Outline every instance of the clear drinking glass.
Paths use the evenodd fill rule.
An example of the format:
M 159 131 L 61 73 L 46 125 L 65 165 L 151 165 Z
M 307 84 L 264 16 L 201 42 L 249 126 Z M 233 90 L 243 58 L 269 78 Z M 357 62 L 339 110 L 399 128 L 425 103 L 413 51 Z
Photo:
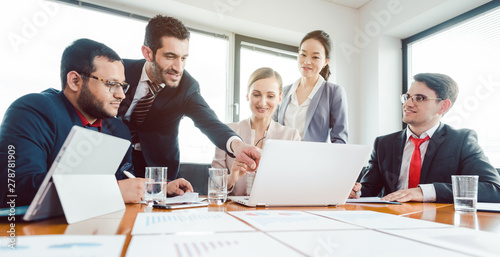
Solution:
M 227 182 L 228 170 L 219 168 L 209 168 L 208 173 L 209 171 L 208 186 L 208 200 L 209 204 L 214 205 L 221 205 L 226 201 L 227 197 Z
M 454 200 L 454 205 L 455 211 L 462 212 L 476 212 L 477 199 L 478 187 L 478 175 L 452 175 L 452 184 Z
M 159 203 L 166 200 L 166 186 L 167 182 L 166 178 L 167 174 L 167 167 L 145 167 L 145 200 L 148 204 L 152 204 L 155 201 Z

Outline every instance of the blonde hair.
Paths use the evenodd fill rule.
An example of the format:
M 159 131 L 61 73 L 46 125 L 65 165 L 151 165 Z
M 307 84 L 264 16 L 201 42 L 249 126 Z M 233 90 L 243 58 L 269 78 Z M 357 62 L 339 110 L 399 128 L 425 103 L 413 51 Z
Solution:
M 282 79 L 279 73 L 268 67 L 263 67 L 254 71 L 250 76 L 247 86 L 247 93 L 249 93 L 251 86 L 257 81 L 263 79 L 270 78 L 274 78 L 278 81 L 279 87 L 279 93 L 281 96 L 282 92 Z

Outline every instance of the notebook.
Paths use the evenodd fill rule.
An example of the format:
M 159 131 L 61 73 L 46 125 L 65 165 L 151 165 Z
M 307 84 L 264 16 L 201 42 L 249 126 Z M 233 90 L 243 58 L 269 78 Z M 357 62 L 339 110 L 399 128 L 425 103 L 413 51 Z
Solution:
M 240 204 L 252 207 L 277 206 L 333 206 L 345 204 L 351 190 L 358 176 L 368 159 L 371 150 L 370 146 L 347 144 L 337 144 L 313 142 L 276 140 L 266 140 L 250 196 L 232 196 L 228 198 Z
M 130 145 L 130 141 L 81 127 L 74 126 L 71 130 L 29 207 L 22 219 L 29 221 L 43 219 L 64 214 L 69 224 L 124 209 L 125 207 L 116 179 L 114 175 Z

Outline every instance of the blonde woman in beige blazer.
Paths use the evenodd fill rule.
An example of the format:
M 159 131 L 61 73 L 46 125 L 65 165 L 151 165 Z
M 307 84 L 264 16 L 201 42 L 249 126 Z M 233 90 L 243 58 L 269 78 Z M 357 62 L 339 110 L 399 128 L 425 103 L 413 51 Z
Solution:
M 247 100 L 252 113 L 250 118 L 234 123 L 227 125 L 238 134 L 244 142 L 262 148 L 266 139 L 293 140 L 300 141 L 301 139 L 297 129 L 286 127 L 272 120 L 272 115 L 281 101 L 282 93 L 282 82 L 281 77 L 277 72 L 270 68 L 260 68 L 252 73 L 249 80 L 247 90 Z M 249 195 L 252 186 L 255 173 L 249 171 L 248 167 L 243 162 L 237 162 L 224 151 L 216 148 L 215 156 L 212 163 L 212 167 L 217 168 L 227 168 L 230 174 L 228 177 L 228 191 L 232 195 Z

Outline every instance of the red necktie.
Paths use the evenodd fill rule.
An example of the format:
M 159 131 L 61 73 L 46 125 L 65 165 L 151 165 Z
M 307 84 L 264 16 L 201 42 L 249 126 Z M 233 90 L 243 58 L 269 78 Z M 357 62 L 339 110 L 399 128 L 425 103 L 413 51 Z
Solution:
M 152 82 L 148 80 L 147 82 L 149 87 L 147 88 L 149 89 L 147 95 L 142 98 L 138 101 L 131 115 L 130 119 L 131 123 L 132 123 L 138 126 L 139 125 L 143 122 L 147 114 L 153 103 L 158 92 L 160 91 L 161 87 L 158 85 L 153 84 Z
M 426 138 L 422 139 L 411 137 L 410 138 L 415 146 L 410 163 L 409 172 L 409 179 L 408 188 L 414 188 L 418 186 L 420 180 L 421 166 L 422 162 L 421 159 L 421 155 L 420 148 L 421 144 L 430 139 L 429 135 Z

